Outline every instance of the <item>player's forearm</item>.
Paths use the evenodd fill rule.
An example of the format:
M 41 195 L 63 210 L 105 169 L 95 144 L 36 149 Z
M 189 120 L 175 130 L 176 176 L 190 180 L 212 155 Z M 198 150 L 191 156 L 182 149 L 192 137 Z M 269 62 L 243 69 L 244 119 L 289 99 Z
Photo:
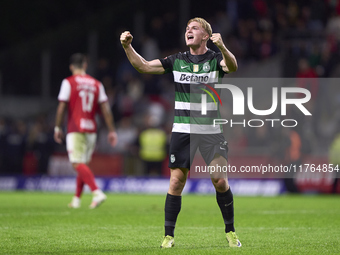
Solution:
M 109 114 L 105 115 L 104 120 L 105 118 L 105 122 L 109 132 L 113 132 L 115 131 L 115 127 L 113 123 L 114 123 L 113 116 L 111 113 L 107 113 Z
M 234 55 L 223 45 L 223 46 L 219 48 L 222 54 L 224 62 L 227 67 L 229 72 L 234 72 L 238 69 L 237 62 L 237 61 Z
M 108 102 L 106 102 L 101 105 L 101 106 L 103 117 L 105 121 L 107 127 L 109 131 L 110 132 L 111 132 L 115 131 L 114 120 L 112 113 L 109 106 Z
M 65 112 L 66 108 L 67 107 L 63 104 L 65 103 L 59 103 L 56 114 L 55 121 L 55 126 L 60 128 L 62 126 Z
M 128 58 L 133 67 L 139 72 L 142 73 L 146 73 L 148 70 L 147 66 L 148 68 L 147 62 L 142 56 L 138 54 L 132 46 L 131 44 L 126 47 L 123 47 Z

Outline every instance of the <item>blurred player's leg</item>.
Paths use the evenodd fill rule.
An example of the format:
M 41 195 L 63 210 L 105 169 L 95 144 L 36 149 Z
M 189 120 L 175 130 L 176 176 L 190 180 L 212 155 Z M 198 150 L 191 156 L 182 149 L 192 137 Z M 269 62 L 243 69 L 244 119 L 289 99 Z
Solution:
M 84 183 L 88 185 L 91 190 L 93 194 L 93 198 L 90 207 L 92 209 L 97 207 L 105 201 L 107 197 L 106 196 L 98 187 L 96 184 L 94 176 L 90 168 L 85 164 L 76 164 L 76 169 L 78 173 L 78 174 Z
M 80 206 L 80 201 L 79 197 L 75 196 L 72 198 L 72 199 L 71 203 L 67 205 L 71 208 L 79 208 Z
M 85 184 L 80 176 L 78 174 L 76 181 L 76 192 L 75 196 L 79 198 L 80 200 L 83 191 L 84 185 Z
M 71 203 L 67 205 L 71 208 L 79 208 L 80 206 L 80 198 L 83 190 L 84 184 L 84 183 L 79 175 L 78 175 L 76 179 L 76 191 L 75 195 L 72 199 Z
M 88 185 L 92 192 L 98 189 L 97 185 L 96 185 L 94 176 L 92 172 L 89 167 L 85 164 L 81 163 L 82 164 L 76 164 L 76 170 L 78 173 L 78 174 L 84 183 Z
M 91 203 L 89 207 L 92 209 L 96 208 L 97 207 L 103 203 L 107 198 L 107 197 L 100 189 L 96 189 L 98 190 L 93 191 L 93 198 Z
M 90 162 L 95 146 L 96 142 L 96 134 L 82 133 L 77 133 L 76 132 L 67 134 L 66 141 L 69 158 L 74 168 L 78 172 L 77 183 L 77 192 L 76 196 L 81 194 L 82 189 L 81 186 L 81 182 L 83 183 L 82 185 L 87 184 L 94 195 L 91 203 L 90 208 L 95 208 L 97 207 L 106 200 L 106 196 L 97 186 L 94 175 L 91 170 L 86 163 Z M 79 187 L 78 184 L 78 179 L 79 181 Z

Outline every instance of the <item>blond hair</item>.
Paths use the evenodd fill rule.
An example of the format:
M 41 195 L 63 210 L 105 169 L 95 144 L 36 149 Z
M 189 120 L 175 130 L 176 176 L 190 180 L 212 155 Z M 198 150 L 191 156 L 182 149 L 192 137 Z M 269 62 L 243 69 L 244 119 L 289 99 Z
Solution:
M 210 38 L 212 34 L 212 29 L 210 24 L 204 19 L 199 17 L 195 17 L 195 18 L 190 19 L 187 24 L 188 25 L 193 22 L 197 22 L 201 24 L 202 27 L 209 35 Z

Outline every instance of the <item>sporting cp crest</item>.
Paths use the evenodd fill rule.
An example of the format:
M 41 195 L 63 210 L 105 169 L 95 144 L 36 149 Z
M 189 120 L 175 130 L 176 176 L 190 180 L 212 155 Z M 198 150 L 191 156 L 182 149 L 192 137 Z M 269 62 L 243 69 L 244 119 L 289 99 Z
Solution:
M 172 153 L 170 159 L 172 164 L 173 163 L 175 162 L 175 155 L 173 154 Z
M 210 67 L 209 62 L 205 62 L 207 63 L 204 63 L 203 67 L 203 71 L 208 72 L 210 71 Z

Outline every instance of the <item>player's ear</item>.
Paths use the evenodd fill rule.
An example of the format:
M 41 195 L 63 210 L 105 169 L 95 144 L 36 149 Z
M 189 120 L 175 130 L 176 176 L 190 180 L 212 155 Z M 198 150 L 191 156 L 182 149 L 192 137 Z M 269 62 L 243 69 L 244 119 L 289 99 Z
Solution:
M 69 65 L 69 69 L 72 73 L 74 69 L 74 66 L 71 64 Z
M 84 70 L 87 70 L 88 65 L 87 62 L 84 62 L 83 67 Z

